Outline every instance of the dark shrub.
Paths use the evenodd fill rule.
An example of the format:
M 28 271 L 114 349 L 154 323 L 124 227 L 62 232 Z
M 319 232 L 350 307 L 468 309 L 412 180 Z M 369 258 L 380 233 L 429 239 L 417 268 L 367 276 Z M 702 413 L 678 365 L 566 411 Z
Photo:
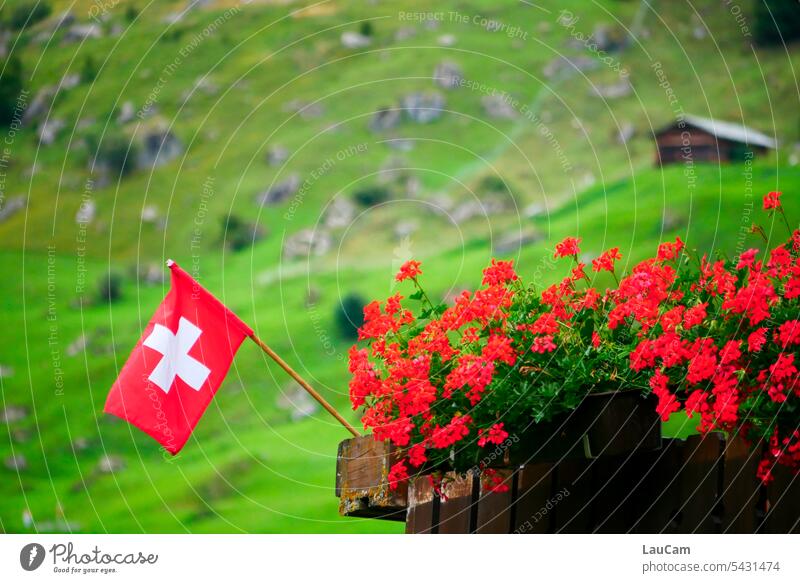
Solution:
M 391 194 L 388 188 L 376 185 L 374 186 L 368 186 L 358 190 L 353 195 L 353 197 L 357 203 L 363 206 L 368 207 L 374 206 L 380 204 L 389 200 Z
M 360 34 L 366 37 L 371 37 L 374 33 L 374 27 L 372 22 L 367 20 L 368 21 L 363 21 L 360 25 Z
M 0 125 L 7 126 L 11 124 L 14 116 L 17 100 L 23 88 L 23 79 L 22 66 L 20 60 L 15 57 L 11 57 L 5 62 L 4 71 L 0 79 Z
M 138 145 L 121 133 L 112 133 L 103 135 L 102 139 L 95 134 L 86 135 L 86 143 L 90 158 L 94 166 L 108 169 L 114 174 L 124 177 L 131 173 L 136 167 L 136 160 L 138 153 Z
M 264 232 L 257 224 L 248 222 L 235 215 L 231 214 L 221 221 L 223 230 L 222 237 L 227 249 L 236 252 L 250 247 L 264 236 Z
M 43 1 L 29 0 L 20 4 L 11 11 L 8 22 L 10 27 L 15 30 L 19 30 L 25 27 L 30 27 L 46 18 L 51 14 L 52 10 L 49 4 Z
M 99 279 L 97 291 L 98 295 L 98 302 L 109 303 L 118 301 L 122 296 L 122 291 L 123 277 L 118 273 L 112 271 Z
M 358 328 L 362 326 L 364 321 L 363 311 L 365 304 L 364 300 L 358 293 L 350 293 L 344 297 L 336 307 L 334 316 L 339 333 L 341 337 L 347 340 L 356 340 L 358 336 Z
M 98 71 L 94 59 L 90 56 L 86 56 L 83 62 L 83 65 L 81 69 L 81 81 L 85 83 L 92 83 L 96 79 Z
M 781 44 L 800 38 L 800 3 L 796 0 L 754 0 L 754 35 L 758 44 L 765 45 Z

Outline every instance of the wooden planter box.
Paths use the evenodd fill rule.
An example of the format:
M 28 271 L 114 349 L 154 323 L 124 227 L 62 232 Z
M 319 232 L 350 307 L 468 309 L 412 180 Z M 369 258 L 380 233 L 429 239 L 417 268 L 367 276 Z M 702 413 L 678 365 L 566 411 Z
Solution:
M 502 493 L 488 491 L 477 474 L 447 476 L 440 495 L 434 492 L 427 476 L 413 477 L 405 489 L 392 493 L 385 480 L 390 467 L 400 453 L 368 436 L 342 442 L 337 473 L 337 495 L 341 497 L 340 512 L 348 516 L 364 516 L 405 520 L 407 533 L 770 533 L 800 533 L 800 479 L 783 468 L 775 468 L 775 481 L 765 488 L 755 477 L 760 451 L 751 451 L 742 438 L 725 439 L 719 433 L 680 439 L 662 439 L 660 448 L 638 447 L 631 449 L 586 457 L 574 455 L 555 460 L 513 464 L 499 471 L 509 489 Z

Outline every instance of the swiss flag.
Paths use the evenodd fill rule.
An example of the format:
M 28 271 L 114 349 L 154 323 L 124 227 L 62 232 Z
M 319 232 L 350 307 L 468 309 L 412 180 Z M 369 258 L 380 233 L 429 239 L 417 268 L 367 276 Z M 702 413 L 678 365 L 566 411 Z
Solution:
M 234 314 L 174 262 L 168 261 L 171 272 L 171 289 L 149 323 L 109 393 L 104 411 L 127 421 L 151 436 L 173 455 L 181 450 L 222 382 L 240 345 L 253 331 Z

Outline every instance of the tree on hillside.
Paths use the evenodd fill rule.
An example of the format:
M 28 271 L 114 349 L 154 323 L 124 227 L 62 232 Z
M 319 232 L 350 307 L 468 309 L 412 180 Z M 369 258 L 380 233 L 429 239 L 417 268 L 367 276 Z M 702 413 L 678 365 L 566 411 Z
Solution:
M 356 340 L 358 337 L 358 330 L 363 324 L 364 320 L 364 316 L 363 312 L 365 304 L 364 300 L 359 294 L 353 293 L 349 293 L 337 306 L 335 312 L 335 318 L 341 337 L 347 340 Z
M 17 104 L 17 100 L 23 88 L 23 74 L 21 61 L 16 57 L 11 57 L 0 65 L 2 72 L 0 76 L 0 125 L 7 126 L 12 122 Z
M 50 5 L 46 2 L 41 0 L 30 0 L 21 3 L 11 11 L 8 21 L 9 26 L 16 31 L 27 27 L 28 28 L 50 16 L 52 9 Z
M 773 45 L 800 39 L 800 3 L 796 0 L 755 0 L 754 19 L 755 19 L 754 32 L 756 40 L 760 45 Z

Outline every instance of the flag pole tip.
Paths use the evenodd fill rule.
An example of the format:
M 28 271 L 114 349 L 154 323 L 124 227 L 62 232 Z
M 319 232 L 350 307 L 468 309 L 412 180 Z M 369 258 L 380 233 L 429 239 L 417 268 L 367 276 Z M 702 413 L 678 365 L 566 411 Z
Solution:
M 170 268 L 174 265 L 175 262 L 171 259 L 167 259 L 166 264 L 167 267 Z

